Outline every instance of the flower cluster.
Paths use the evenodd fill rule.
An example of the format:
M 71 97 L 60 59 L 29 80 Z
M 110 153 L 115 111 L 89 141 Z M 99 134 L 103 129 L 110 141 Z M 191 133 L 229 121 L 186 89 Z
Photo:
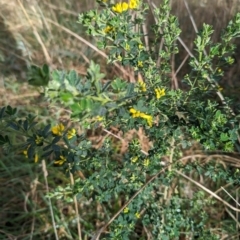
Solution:
M 121 13 L 128 10 L 129 9 L 135 9 L 137 8 L 139 4 L 139 0 L 130 0 L 129 3 L 124 2 L 116 3 L 112 8 L 113 11 L 117 13 Z
M 66 160 L 66 158 L 65 157 L 61 155 L 59 160 L 55 160 L 54 163 L 55 164 L 62 165 Z
M 64 125 L 61 123 L 53 127 L 52 126 L 52 130 L 51 128 L 53 134 L 58 136 L 62 136 L 65 129 Z
M 138 61 L 137 64 L 138 67 L 141 68 L 143 67 L 143 61 Z
M 163 96 L 165 96 L 166 95 L 165 90 L 165 89 L 156 88 L 155 90 L 156 98 L 159 99 Z
M 132 108 L 128 111 L 131 113 L 133 118 L 137 118 L 137 117 L 145 119 L 150 127 L 152 127 L 153 119 L 151 115 L 148 115 L 137 110 L 133 108 Z
M 35 141 L 36 145 L 40 145 L 39 146 L 43 144 L 44 138 L 40 136 L 36 135 Z
M 54 135 L 59 136 L 63 136 L 65 128 L 63 124 L 61 123 L 53 127 L 52 128 L 51 130 Z M 73 128 L 74 129 L 69 129 L 67 132 L 67 139 L 69 139 L 73 138 L 76 134 L 76 130 Z
M 144 81 L 140 78 L 138 81 L 139 86 L 141 91 L 144 92 L 146 92 L 146 84 L 147 83 L 143 82 Z
M 129 5 L 129 9 L 137 9 L 139 5 L 139 0 L 130 0 Z

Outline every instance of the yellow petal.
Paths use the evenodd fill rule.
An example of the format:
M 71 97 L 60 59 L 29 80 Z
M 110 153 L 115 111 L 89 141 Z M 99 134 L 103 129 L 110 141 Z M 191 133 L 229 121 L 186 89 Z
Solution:
M 69 130 L 68 129 L 67 135 L 68 140 L 69 139 L 73 138 L 76 134 L 76 130 L 74 128 Z
M 35 154 L 34 161 L 36 164 L 38 162 L 39 158 L 38 154 Z

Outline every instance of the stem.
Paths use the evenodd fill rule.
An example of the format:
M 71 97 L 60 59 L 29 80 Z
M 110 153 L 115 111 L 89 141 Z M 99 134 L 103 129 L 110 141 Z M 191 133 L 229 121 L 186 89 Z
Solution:
M 56 225 L 54 217 L 53 209 L 52 205 L 51 200 L 52 199 L 48 198 L 50 211 L 52 221 L 53 229 L 54 227 L 55 239 L 58 240 L 59 240 L 56 228 Z M 49 193 L 49 189 L 48 182 L 47 178 L 48 174 L 46 166 L 46 164 L 45 160 L 42 160 L 42 169 L 45 181 L 45 184 L 47 193 Z
M 78 232 L 79 240 L 82 240 L 81 231 L 81 227 L 79 214 L 77 200 L 76 196 L 74 195 L 73 197 L 75 208 L 76 215 L 77 219 L 77 224 Z M 73 187 L 74 183 L 74 179 L 72 173 L 70 173 L 70 178 L 71 184 Z

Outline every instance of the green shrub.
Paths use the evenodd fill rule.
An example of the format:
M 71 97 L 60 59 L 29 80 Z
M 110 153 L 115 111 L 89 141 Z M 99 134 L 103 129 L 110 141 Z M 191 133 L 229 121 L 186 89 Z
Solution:
M 155 37 L 150 44 L 145 44 L 144 40 L 146 36 L 142 30 L 150 7 L 138 0 L 113 4 L 112 1 L 99 1 L 100 8 L 79 15 L 79 22 L 86 28 L 87 32 L 98 40 L 98 47 L 107 50 L 109 66 L 127 67 L 132 70 L 127 73 L 135 81 L 127 81 L 119 76 L 113 79 L 107 80 L 97 64 L 91 61 L 86 76 L 80 76 L 74 71 L 67 72 L 55 70 L 50 74 L 46 65 L 41 68 L 33 67 L 29 79 L 31 84 L 45 86 L 44 95 L 53 104 L 60 104 L 71 111 L 72 127 L 68 129 L 63 124 L 40 126 L 31 115 L 19 120 L 17 110 L 9 106 L 0 110 L 1 128 L 0 143 L 6 151 L 23 151 L 27 158 L 36 162 L 42 159 L 54 160 L 54 164 L 59 165 L 66 174 L 73 174 L 80 171 L 83 177 L 76 180 L 73 186 L 59 187 L 48 197 L 60 197 L 72 202 L 72 192 L 82 203 L 90 201 L 92 208 L 81 219 L 82 234 L 97 239 L 101 236 L 105 239 L 178 239 L 182 236 L 201 239 L 220 239 L 221 233 L 231 231 L 222 222 L 221 231 L 214 229 L 219 223 L 210 224 L 211 217 L 205 209 L 212 208 L 217 200 L 227 207 L 237 211 L 234 207 L 212 192 L 216 190 L 225 183 L 239 184 L 239 172 L 234 168 L 226 167 L 218 161 L 219 156 L 212 155 L 211 161 L 202 161 L 202 156 L 208 156 L 220 150 L 222 155 L 239 148 L 238 137 L 239 126 L 237 117 L 231 109 L 231 101 L 223 98 L 218 80 L 223 74 L 222 67 L 233 63 L 231 56 L 235 50 L 232 40 L 240 35 L 240 14 L 236 15 L 223 32 L 219 43 L 211 42 L 212 27 L 205 23 L 194 42 L 195 48 L 194 56 L 190 51 L 192 71 L 181 80 L 185 85 L 184 90 L 172 88 L 174 70 L 171 64 L 172 56 L 177 54 L 180 30 L 177 18 L 170 13 L 169 2 L 165 0 L 160 7 L 154 9 L 155 24 L 151 27 Z M 119 142 L 124 141 L 125 134 L 134 129 L 142 129 L 151 146 L 148 151 L 143 151 L 139 138 L 135 136 L 129 141 L 127 150 L 122 154 L 119 149 Z M 183 152 L 196 143 L 203 149 L 202 155 L 196 155 L 195 160 L 183 156 Z M 95 145 L 89 140 L 88 133 L 90 129 L 94 130 L 99 129 L 104 136 L 101 144 Z M 214 189 L 209 190 L 198 182 L 199 177 L 203 175 Z M 25 140 L 14 144 L 11 138 L 12 131 Z M 187 184 L 194 184 L 201 189 L 188 189 Z M 119 135 L 111 133 L 112 128 L 118 129 Z M 96 229 L 96 221 L 100 222 L 100 231 Z M 209 194 L 215 197 L 215 202 L 210 198 Z M 75 130 L 79 124 L 81 131 Z M 232 230 L 230 234 L 238 234 Z M 188 177 L 191 172 L 193 178 Z

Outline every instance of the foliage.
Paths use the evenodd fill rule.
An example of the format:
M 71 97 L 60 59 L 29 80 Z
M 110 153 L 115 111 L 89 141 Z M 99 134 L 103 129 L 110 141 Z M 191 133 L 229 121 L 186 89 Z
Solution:
M 162 5 L 154 10 L 156 22 L 151 28 L 155 35 L 153 45 L 145 45 L 142 29 L 149 7 L 139 0 L 113 4 L 108 1 L 99 1 L 102 7 L 79 15 L 79 23 L 86 27 L 86 32 L 98 39 L 98 46 L 108 51 L 108 63 L 131 67 L 134 72 L 135 83 L 129 82 L 119 77 L 107 81 L 99 66 L 92 61 L 89 66 L 86 76 L 80 76 L 73 70 L 69 72 L 56 70 L 52 71 L 50 79 L 48 66 L 32 67 L 29 82 L 34 85 L 46 86 L 44 93 L 47 100 L 54 104 L 60 104 L 71 111 L 72 122 L 81 126 L 80 133 L 73 126 L 68 129 L 61 123 L 54 126 L 37 124 L 34 116 L 29 115 L 24 119 L 18 119 L 17 109 L 8 106 L 2 108 L 0 112 L 1 128 L 0 143 L 7 152 L 21 150 L 28 159 L 37 162 L 41 159 L 54 160 L 54 164 L 62 166 L 62 170 L 68 174 L 81 172 L 84 177 L 77 179 L 73 187 L 67 186 L 65 191 L 75 194 L 79 200 L 93 200 L 93 206 L 101 205 L 101 214 L 93 213 L 94 217 L 105 224 L 100 234 L 109 227 L 102 239 L 144 239 L 148 233 L 152 239 L 176 239 L 184 235 L 190 237 L 197 236 L 201 239 L 219 239 L 219 235 L 207 225 L 209 217 L 203 209 L 214 204 L 200 191 L 196 191 L 192 197 L 188 197 L 178 174 L 186 175 L 191 171 L 197 174 L 205 173 L 205 177 L 214 182 L 227 182 L 232 184 L 238 182 L 239 173 L 230 169 L 224 169 L 222 165 L 217 166 L 215 162 L 183 162 L 181 157 L 183 149 L 188 149 L 196 141 L 209 153 L 213 151 L 234 152 L 234 146 L 238 147 L 238 121 L 230 107 L 231 102 L 223 98 L 217 81 L 223 75 L 222 67 L 233 63 L 231 56 L 234 51 L 232 40 L 240 35 L 240 14 L 236 15 L 223 32 L 221 43 L 211 43 L 212 26 L 204 24 L 195 41 L 195 54 L 189 62 L 192 70 L 183 80 L 188 90 L 171 89 L 172 56 L 178 53 L 177 41 L 181 32 L 177 18 L 170 13 L 169 2 L 165 0 Z M 135 137 L 129 142 L 127 151 L 120 156 L 114 134 L 105 136 L 100 146 L 95 146 L 88 137 L 88 129 L 98 129 L 110 132 L 113 127 L 119 130 L 124 138 L 125 134 L 134 129 L 142 129 L 152 145 L 148 151 L 143 151 L 139 139 Z M 86 235 L 91 236 L 95 228 L 91 215 L 80 221 Z M 67 198 L 63 188 L 58 188 L 48 196 Z M 11 132 L 19 133 L 19 143 L 14 145 L 11 140 Z M 217 96 L 221 96 L 220 101 L 215 100 Z M 158 49 L 159 41 L 163 46 Z M 147 229 L 144 233 L 140 229 Z

